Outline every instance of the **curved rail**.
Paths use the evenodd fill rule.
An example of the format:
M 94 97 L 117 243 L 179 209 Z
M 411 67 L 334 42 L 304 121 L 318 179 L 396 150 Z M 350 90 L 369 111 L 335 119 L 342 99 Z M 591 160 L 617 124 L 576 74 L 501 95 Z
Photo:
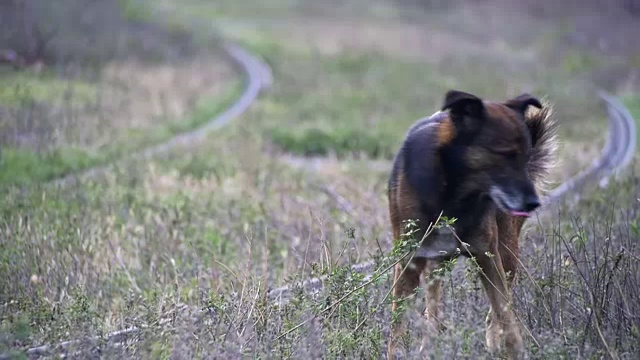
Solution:
M 272 82 L 272 75 L 270 67 L 258 58 L 236 44 L 228 43 L 224 45 L 225 52 L 234 64 L 239 67 L 241 72 L 245 74 L 246 87 L 243 93 L 231 106 L 204 125 L 194 130 L 176 135 L 166 142 L 144 149 L 116 162 L 92 168 L 79 173 L 75 173 L 50 181 L 56 185 L 65 185 L 83 177 L 93 177 L 113 169 L 116 163 L 120 161 L 138 159 L 148 159 L 155 156 L 164 155 L 174 148 L 201 141 L 210 133 L 219 129 L 247 110 L 259 95 L 261 91 L 271 86 Z
M 594 161 L 591 166 L 564 182 L 549 193 L 545 201 L 545 211 L 551 205 L 559 202 L 570 193 L 577 193 L 588 183 L 594 181 L 599 181 L 600 186 L 604 187 L 608 184 L 608 180 L 611 175 L 616 175 L 631 162 L 636 148 L 637 134 L 634 119 L 621 102 L 611 95 L 605 92 L 600 92 L 599 95 L 604 102 L 606 106 L 609 119 L 609 134 L 599 158 Z

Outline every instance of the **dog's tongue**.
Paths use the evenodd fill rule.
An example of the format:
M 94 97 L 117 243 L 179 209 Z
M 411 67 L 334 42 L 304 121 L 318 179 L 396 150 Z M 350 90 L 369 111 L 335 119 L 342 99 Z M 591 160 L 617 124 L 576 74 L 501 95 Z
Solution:
M 516 211 L 511 211 L 511 215 L 521 217 L 529 217 L 529 213 L 528 212 Z

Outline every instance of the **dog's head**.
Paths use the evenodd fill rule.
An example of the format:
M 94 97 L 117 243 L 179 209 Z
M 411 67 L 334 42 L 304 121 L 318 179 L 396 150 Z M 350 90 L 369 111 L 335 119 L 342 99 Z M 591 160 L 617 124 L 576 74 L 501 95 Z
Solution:
M 455 135 L 451 141 L 464 150 L 461 155 L 467 177 L 465 186 L 489 195 L 500 209 L 515 216 L 526 216 L 541 205 L 534 185 L 527 172 L 527 167 L 532 148 L 532 137 L 524 121 L 526 109 L 530 106 L 543 108 L 539 100 L 527 93 L 503 102 L 484 101 L 474 95 L 459 91 L 451 90 L 446 95 L 442 110 L 448 110 Z

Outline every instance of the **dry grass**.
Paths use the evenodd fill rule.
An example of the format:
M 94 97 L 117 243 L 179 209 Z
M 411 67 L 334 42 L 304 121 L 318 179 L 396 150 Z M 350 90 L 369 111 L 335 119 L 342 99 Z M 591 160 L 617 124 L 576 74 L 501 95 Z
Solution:
M 44 66 L 15 69 L 8 64 L 0 64 L 0 75 L 7 83 L 0 93 L 0 137 L 3 153 L 3 168 L 0 185 L 6 185 L 46 180 L 114 160 L 133 151 L 165 141 L 176 134 L 200 126 L 211 119 L 239 93 L 240 81 L 214 38 L 210 37 L 205 41 L 195 40 L 193 35 L 176 26 L 166 29 L 168 25 L 160 20 L 154 22 L 126 22 L 117 5 L 100 1 L 78 5 L 83 0 L 65 0 L 59 6 L 73 8 L 67 15 L 57 13 L 45 24 L 58 29 L 42 59 Z M 102 17 L 94 30 L 83 32 L 68 24 L 66 16 L 81 14 L 89 21 L 102 11 Z M 77 54 L 75 46 L 93 36 L 96 46 L 103 47 L 101 55 Z M 36 0 L 26 2 L 39 16 L 49 5 Z M 4 26 L 21 36 L 24 28 L 8 21 Z M 16 45 L 3 38 L 0 47 Z M 8 10 L 19 13 L 17 5 L 12 3 Z M 96 56 L 89 64 L 84 56 Z M 59 52 L 67 53 L 65 57 L 53 56 Z
M 129 131 L 146 131 L 155 127 L 169 125 L 183 121 L 205 100 L 224 97 L 226 92 L 235 86 L 237 76 L 227 61 L 221 57 L 222 53 L 219 49 L 213 54 L 206 54 L 176 62 L 170 62 L 151 64 L 132 61 L 112 63 L 104 67 L 102 80 L 105 85 L 99 100 L 104 109 L 93 116 L 84 116 L 82 128 L 88 132 L 83 138 L 84 144 L 110 144 L 127 135 Z M 108 120 L 109 131 L 103 131 L 104 113 L 110 114 Z M 63 143 L 73 143 L 73 139 L 61 139 Z
M 131 343 L 107 356 L 154 357 L 189 351 L 193 356 L 226 355 L 297 357 L 307 353 L 351 357 L 370 351 L 381 353 L 390 313 L 384 297 L 390 285 L 387 275 L 342 301 L 340 306 L 319 316 L 317 312 L 359 286 L 359 277 L 351 279 L 346 266 L 377 255 L 380 271 L 398 256 L 391 252 L 384 196 L 384 177 L 354 169 L 319 174 L 294 171 L 256 150 L 244 150 L 244 162 L 227 162 L 201 155 L 180 155 L 167 162 L 142 166 L 72 190 L 9 194 L 2 229 L 5 279 L 2 283 L 2 294 L 24 294 L 7 302 L 2 315 L 14 348 L 109 331 L 133 325 L 147 325 L 142 342 Z M 520 318 L 535 338 L 527 341 L 536 358 L 576 355 L 587 357 L 607 354 L 605 344 L 628 359 L 638 352 L 634 338 L 638 324 L 636 297 L 631 290 L 637 287 L 638 248 L 634 241 L 638 226 L 638 201 L 629 195 L 637 192 L 635 179 L 612 184 L 611 191 L 587 197 L 576 209 L 565 209 L 552 221 L 530 229 L 523 241 L 523 272 L 516 288 Z M 487 308 L 480 285 L 459 266 L 451 273 L 446 273 L 445 318 L 450 329 L 436 342 L 434 356 L 484 357 L 482 343 L 484 316 Z M 304 276 L 330 273 L 325 292 L 313 299 L 298 293 L 284 309 L 263 301 L 269 287 Z M 249 135 L 241 130 L 221 145 L 210 145 L 198 150 L 232 158 Z M 281 338 L 284 332 L 316 315 L 315 320 Z M 415 331 L 410 341 L 419 343 L 420 322 L 412 321 Z M 184 312 L 183 304 L 202 309 L 205 313 Z M 20 326 L 28 330 L 24 340 L 15 337 Z M 411 305 L 409 312 L 415 315 L 422 307 Z
M 23 76 L 17 82 L 21 85 L 11 89 L 15 94 L 10 97 L 23 97 L 5 109 L 1 120 L 5 135 L 4 144 L 34 149 L 54 149 L 60 146 L 79 146 L 94 149 L 123 140 L 132 131 L 145 131 L 183 121 L 203 100 L 222 97 L 235 85 L 236 75 L 219 51 L 215 53 L 181 61 L 152 64 L 132 60 L 127 62 L 113 62 L 106 65 L 98 80 L 81 82 L 87 89 L 79 93 L 77 83 L 63 78 L 59 80 L 61 91 L 53 87 L 57 75 L 7 74 L 14 77 Z M 37 96 L 39 88 L 48 95 Z M 32 84 L 24 81 L 33 78 Z
M 413 241 L 392 246 L 386 204 L 387 169 L 368 166 L 367 154 L 354 153 L 316 161 L 313 172 L 291 165 L 291 159 L 310 164 L 273 143 L 273 129 L 294 132 L 308 127 L 341 131 L 328 134 L 336 138 L 358 133 L 375 145 L 392 150 L 412 121 L 435 110 L 445 89 L 456 85 L 500 98 L 524 88 L 544 89 L 559 111 L 564 145 L 561 164 L 552 177 L 556 181 L 588 165 L 600 147 L 605 113 L 587 96 L 590 78 L 559 67 L 527 68 L 533 49 L 520 59 L 507 56 L 514 48 L 495 42 L 501 62 L 483 52 L 445 47 L 458 38 L 465 45 L 478 39 L 433 23 L 427 26 L 442 33 L 426 43 L 448 54 L 448 58 L 395 57 L 393 51 L 404 37 L 417 39 L 416 24 L 405 25 L 396 17 L 390 32 L 364 15 L 361 30 L 353 31 L 343 22 L 333 29 L 321 10 L 304 7 L 304 14 L 319 19 L 288 33 L 268 24 L 258 26 L 260 34 L 241 26 L 228 30 L 274 65 L 275 86 L 257 102 L 250 112 L 198 147 L 174 151 L 165 159 L 122 166 L 112 173 L 68 189 L 35 184 L 5 189 L 0 209 L 0 349 L 19 353 L 30 346 L 102 334 L 134 325 L 144 329 L 119 347 L 104 347 L 99 357 L 110 358 L 363 358 L 383 358 L 390 313 L 388 268 Z M 553 221 L 530 227 L 523 239 L 523 269 L 516 288 L 518 313 L 527 331 L 527 347 L 534 359 L 561 358 L 637 358 L 640 325 L 638 231 L 640 225 L 637 176 L 614 182 L 608 190 L 589 189 L 579 205 L 561 208 Z M 146 119 L 134 124 L 118 120 L 112 137 L 132 125 L 150 130 L 157 120 L 171 122 L 190 110 L 197 95 L 207 91 L 214 97 L 228 82 L 228 67 L 217 65 L 216 55 L 201 54 L 193 58 L 151 65 L 133 62 L 116 62 L 101 74 L 113 88 L 133 77 L 141 81 L 124 85 L 127 91 L 113 95 L 113 114 L 141 114 L 110 119 Z M 453 264 L 445 273 L 445 320 L 450 328 L 430 348 L 432 358 L 488 358 L 482 342 L 487 303 L 474 274 Z M 302 277 L 329 274 L 324 291 L 312 297 L 296 291 L 288 305 L 279 306 L 265 300 L 268 289 Z M 422 302 L 407 304 L 413 332 L 406 340 L 413 345 L 420 344 Z M 349 271 L 348 265 L 375 258 L 377 273 L 364 287 L 362 277 Z M 228 4 L 235 14 L 252 10 L 249 4 Z M 279 16 L 298 17 L 298 12 L 285 5 Z M 208 5 L 198 2 L 198 11 L 204 16 Z M 94 342 L 79 344 L 79 348 L 95 348 Z M 131 104 L 121 100 L 131 93 Z M 218 17 L 226 7 L 215 8 Z
M 289 102 L 301 103 L 302 110 L 292 114 L 278 113 L 273 115 L 280 124 L 288 119 L 303 120 L 294 128 L 277 129 L 272 133 L 276 144 L 296 154 L 324 155 L 327 151 L 304 135 L 319 130 L 314 139 L 323 137 L 336 149 L 345 137 L 362 139 L 361 150 L 371 156 L 389 158 L 409 122 L 430 114 L 428 109 L 437 109 L 444 88 L 464 88 L 490 98 L 502 98 L 525 91 L 547 97 L 553 101 L 561 123 L 561 135 L 572 141 L 600 138 L 606 127 L 604 110 L 600 101 L 594 101 L 599 84 L 592 79 L 606 61 L 587 61 L 591 56 L 578 47 L 566 46 L 563 23 L 535 19 L 518 12 L 496 11 L 488 5 L 468 5 L 458 8 L 434 10 L 408 20 L 402 15 L 383 19 L 367 16 L 356 18 L 352 15 L 326 17 L 295 14 L 288 17 L 264 18 L 259 21 L 241 21 L 222 23 L 227 33 L 248 44 L 274 64 L 277 76 L 282 80 L 275 87 L 278 97 L 287 97 Z M 266 114 L 281 110 L 282 103 L 275 103 L 265 110 Z M 601 143 L 589 142 L 588 155 L 598 151 Z M 314 100 L 303 103 L 299 96 L 303 90 Z M 379 138 L 375 147 L 367 143 L 367 137 Z M 374 108 L 373 113 L 358 111 L 365 106 Z M 361 91 L 362 87 L 373 88 L 377 91 Z M 388 111 L 393 105 L 405 109 Z M 360 62 L 360 69 L 348 66 Z M 397 127 L 391 128 L 391 115 Z M 307 150 L 299 142 L 308 142 Z M 316 81 L 323 75 L 327 80 Z

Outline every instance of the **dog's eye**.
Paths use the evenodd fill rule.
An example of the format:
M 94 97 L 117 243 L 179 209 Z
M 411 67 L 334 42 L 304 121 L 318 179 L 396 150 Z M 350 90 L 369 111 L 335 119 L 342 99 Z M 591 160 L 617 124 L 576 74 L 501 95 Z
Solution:
M 517 157 L 519 152 L 513 149 L 502 149 L 498 148 L 496 149 L 491 149 L 491 153 L 492 152 L 503 157 L 505 157 L 509 159 L 513 159 Z

